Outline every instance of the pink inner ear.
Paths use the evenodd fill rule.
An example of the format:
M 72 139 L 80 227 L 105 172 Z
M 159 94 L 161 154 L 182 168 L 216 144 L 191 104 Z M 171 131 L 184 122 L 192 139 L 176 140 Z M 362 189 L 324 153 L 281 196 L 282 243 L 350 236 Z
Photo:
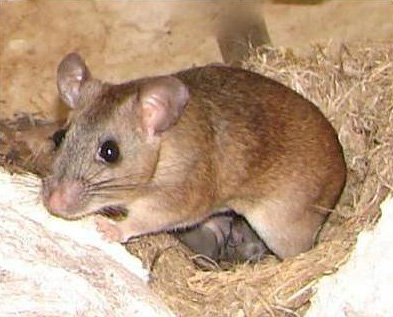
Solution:
M 178 120 L 183 110 L 189 99 L 189 95 L 187 87 L 178 79 L 174 77 L 166 76 L 154 80 L 143 87 L 140 98 L 142 109 L 142 122 L 144 130 L 148 133 L 149 136 L 152 136 L 167 129 Z
M 70 53 L 64 57 L 58 67 L 57 74 L 57 84 L 60 96 L 63 101 L 71 108 L 75 109 L 81 93 L 81 87 L 91 76 L 89 71 L 81 56 L 76 53 Z
M 143 118 L 143 125 L 145 129 L 149 136 L 153 136 L 156 132 L 158 127 L 165 119 L 165 107 L 156 95 L 152 95 L 148 98 L 144 99 L 142 104 Z

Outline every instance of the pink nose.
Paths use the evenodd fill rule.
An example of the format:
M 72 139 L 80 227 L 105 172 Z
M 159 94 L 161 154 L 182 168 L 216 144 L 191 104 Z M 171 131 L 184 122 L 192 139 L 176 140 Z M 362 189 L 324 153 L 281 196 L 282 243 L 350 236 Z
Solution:
M 62 181 L 57 187 L 53 189 L 46 202 L 46 206 L 51 213 L 62 216 L 67 216 L 67 214 L 73 214 L 76 210 L 80 202 L 83 195 L 84 188 L 82 183 L 77 181 Z

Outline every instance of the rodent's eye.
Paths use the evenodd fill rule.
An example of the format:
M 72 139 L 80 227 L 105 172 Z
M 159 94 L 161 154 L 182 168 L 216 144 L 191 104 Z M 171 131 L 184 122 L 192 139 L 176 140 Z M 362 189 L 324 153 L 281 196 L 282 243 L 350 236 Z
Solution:
M 67 131 L 67 129 L 59 129 L 53 134 L 51 138 L 55 145 L 55 148 L 58 148 L 60 146 L 64 139 Z
M 103 143 L 99 149 L 99 156 L 107 163 L 114 163 L 118 160 L 120 155 L 120 151 L 118 146 L 116 142 L 112 140 L 108 140 Z

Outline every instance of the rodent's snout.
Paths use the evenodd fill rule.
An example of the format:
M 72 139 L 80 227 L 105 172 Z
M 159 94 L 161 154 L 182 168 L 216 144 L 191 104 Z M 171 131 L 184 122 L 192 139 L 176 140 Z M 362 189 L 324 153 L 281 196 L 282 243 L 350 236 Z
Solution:
M 49 212 L 57 216 L 68 218 L 73 218 L 72 216 L 77 212 L 83 195 L 84 189 L 82 182 L 78 181 L 73 181 L 69 180 L 63 181 L 58 184 L 53 183 L 51 180 L 44 180 L 43 185 L 43 201 L 45 206 Z

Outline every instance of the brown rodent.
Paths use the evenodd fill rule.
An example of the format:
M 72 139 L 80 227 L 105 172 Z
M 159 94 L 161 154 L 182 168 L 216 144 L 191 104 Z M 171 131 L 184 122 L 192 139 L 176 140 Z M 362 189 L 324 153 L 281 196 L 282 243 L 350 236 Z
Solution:
M 217 213 L 230 209 L 245 217 L 253 229 L 272 251 L 281 258 L 293 256 L 312 247 L 317 232 L 341 194 L 346 179 L 346 169 L 342 151 L 334 129 L 314 105 L 290 89 L 270 79 L 242 69 L 216 66 L 194 68 L 168 76 L 145 78 L 117 85 L 108 84 L 93 78 L 81 57 L 76 53 L 71 53 L 59 64 L 57 81 L 60 98 L 74 110 L 70 117 L 68 129 L 53 168 L 53 174 L 43 181 L 43 201 L 51 213 L 67 219 L 77 219 L 91 214 L 124 210 L 126 218 L 116 222 L 97 216 L 98 227 L 109 239 L 120 241 L 150 233 L 192 226 Z

